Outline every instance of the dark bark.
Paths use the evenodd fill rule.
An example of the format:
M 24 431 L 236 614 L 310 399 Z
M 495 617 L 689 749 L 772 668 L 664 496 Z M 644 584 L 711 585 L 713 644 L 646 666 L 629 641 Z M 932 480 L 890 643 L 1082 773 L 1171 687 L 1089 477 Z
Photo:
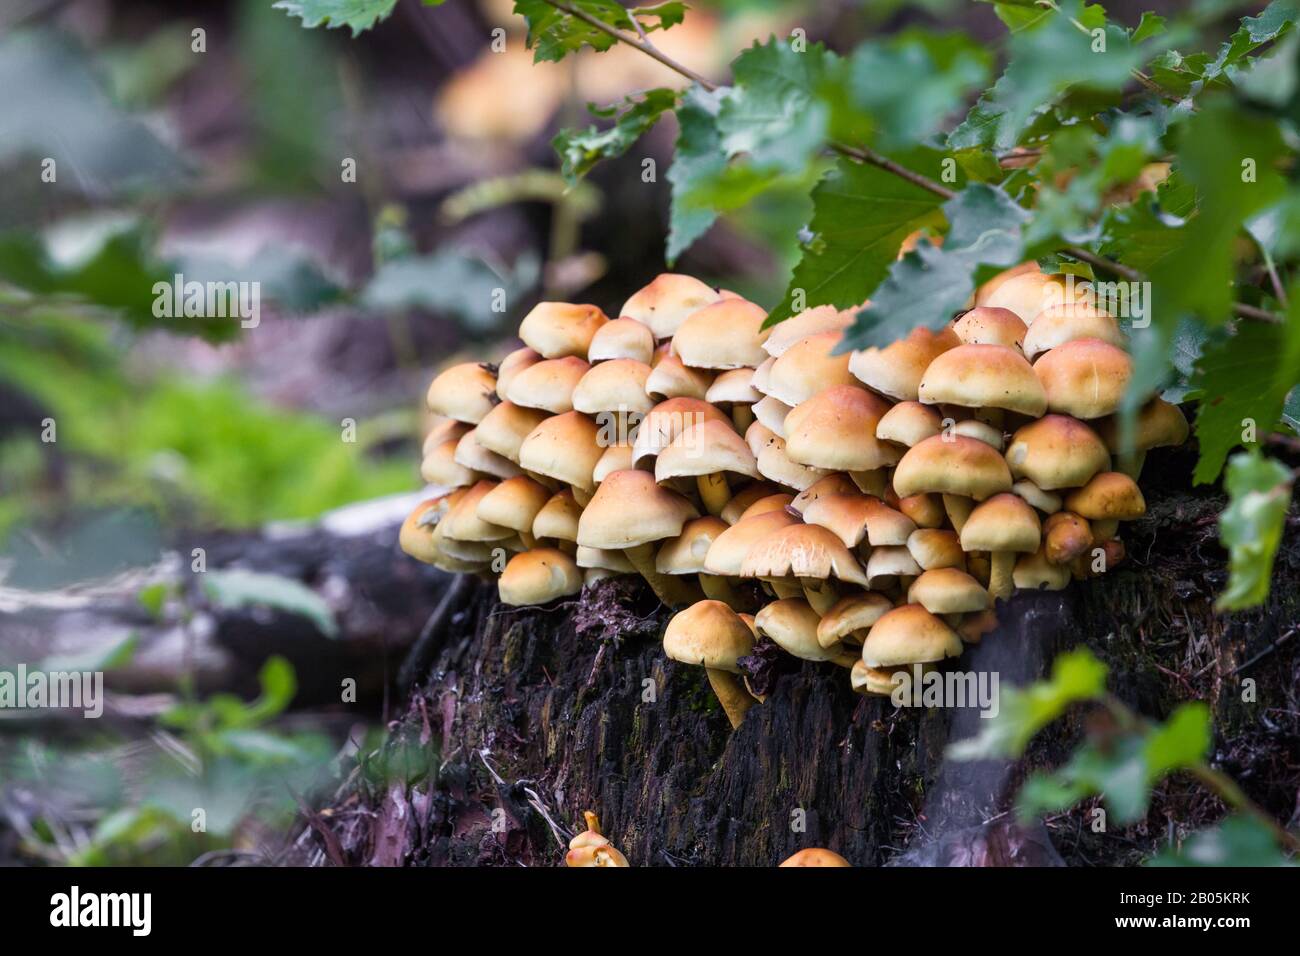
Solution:
M 721 864 L 773 865 L 804 846 L 828 846 L 859 866 L 890 862 L 1049 863 L 1095 864 L 1136 862 L 1167 838 L 1211 823 L 1223 809 L 1192 781 L 1175 778 L 1159 787 L 1146 822 L 1102 837 L 1083 826 L 1086 805 L 1028 831 L 1012 826 L 1006 812 L 1026 772 L 1063 761 L 1082 728 L 1077 714 L 1045 731 L 1019 763 L 959 763 L 943 758 L 947 743 L 973 734 L 981 720 L 974 709 L 897 709 L 886 699 L 853 695 L 845 671 L 832 665 L 794 662 L 733 734 L 701 670 L 666 661 L 657 642 L 668 616 L 635 580 L 604 583 L 577 599 L 539 610 L 500 606 L 490 583 L 480 582 L 386 745 L 338 796 L 332 817 L 349 863 L 556 865 L 583 809 L 597 810 L 607 834 L 635 865 Z M 1212 705 L 1217 735 L 1214 757 L 1267 810 L 1285 822 L 1293 811 L 1300 772 L 1300 709 L 1296 705 L 1300 639 L 1289 639 L 1299 620 L 1300 548 L 1288 533 L 1278 560 L 1271 602 L 1258 612 L 1218 616 L 1212 604 L 1226 577 L 1225 557 L 1215 542 L 1215 518 L 1223 503 L 1217 492 L 1159 492 L 1171 475 L 1186 474 L 1186 456 L 1152 456 L 1143 484 L 1151 488 L 1148 517 L 1124 529 L 1129 560 L 1108 575 L 1055 593 L 1021 593 L 999 608 L 1000 627 L 958 661 L 963 670 L 998 671 L 1003 687 L 1039 678 L 1060 650 L 1083 642 L 1110 665 L 1112 689 L 1138 710 L 1158 719 L 1183 700 L 1205 699 Z M 299 840 L 303 860 L 325 862 L 318 840 Z M 1239 685 L 1246 676 L 1257 681 L 1257 704 L 1243 704 Z M 792 828 L 800 810 L 807 826 Z

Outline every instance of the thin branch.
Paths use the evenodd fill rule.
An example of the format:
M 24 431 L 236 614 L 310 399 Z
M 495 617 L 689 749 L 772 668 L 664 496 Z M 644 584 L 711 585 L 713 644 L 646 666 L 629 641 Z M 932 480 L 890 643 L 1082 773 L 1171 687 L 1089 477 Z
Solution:
M 710 91 L 716 90 L 716 85 L 699 74 L 665 54 L 651 44 L 643 41 L 581 10 L 555 0 L 543 0 L 551 7 L 576 18 L 619 41 L 639 50 L 675 72 Z M 635 20 L 634 14 L 628 15 Z
M 611 37 L 644 53 L 680 75 L 710 91 L 717 90 L 716 84 L 665 54 L 648 41 L 637 38 L 583 11 L 556 0 L 543 0 L 551 7 L 576 18 Z M 831 143 L 830 148 L 841 155 L 875 166 L 947 200 L 953 198 L 955 192 L 921 174 L 909 169 L 866 146 Z M 1103 271 L 1131 281 L 1145 281 L 1145 276 L 1141 272 L 1077 246 L 1064 246 L 1065 253 Z M 1250 320 L 1281 323 L 1281 317 L 1265 310 L 1235 301 L 1231 307 L 1233 314 Z M 638 23 L 637 28 L 644 38 L 645 33 Z M 1051 1 L 1046 4 L 1058 9 Z M 634 22 L 636 15 L 629 13 Z

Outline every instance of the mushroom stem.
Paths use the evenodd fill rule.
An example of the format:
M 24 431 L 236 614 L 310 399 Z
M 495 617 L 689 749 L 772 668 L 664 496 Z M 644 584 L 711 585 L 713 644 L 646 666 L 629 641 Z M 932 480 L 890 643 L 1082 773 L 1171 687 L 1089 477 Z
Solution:
M 654 545 L 644 544 L 624 551 L 629 560 L 650 586 L 662 603 L 669 607 L 693 603 L 701 598 L 701 592 L 684 577 L 680 577 L 660 574 L 656 569 Z
M 960 534 L 974 507 L 973 500 L 964 496 L 944 494 L 943 499 L 944 506 L 950 521 L 955 531 Z
M 589 504 L 592 498 L 592 493 L 575 485 L 571 488 L 574 499 L 580 506 L 584 507 Z
M 747 404 L 736 404 L 732 406 L 731 414 L 732 420 L 738 432 L 742 436 L 755 419 L 752 410 L 752 406 Z
M 728 579 L 724 576 L 701 573 L 699 577 L 699 583 L 706 598 L 721 601 L 737 612 L 744 610 L 746 603 Z
M 535 536 L 530 532 L 524 531 L 520 531 L 519 534 L 520 539 L 525 548 L 531 550 L 537 547 L 537 541 Z
M 802 592 L 809 605 L 821 616 L 827 614 L 837 601 L 838 597 L 837 589 L 832 581 L 813 578 L 801 578 Z
M 993 599 L 1004 599 L 1010 597 L 1014 589 L 1014 585 L 1012 576 L 1015 564 L 1015 552 L 998 551 L 991 554 L 991 565 L 988 590 Z
M 589 810 L 583 812 L 584 820 L 587 826 L 587 830 L 597 835 L 602 835 L 597 814 Z
M 861 659 L 860 652 L 855 652 L 841 647 L 830 660 L 837 665 L 851 669 L 857 661 Z
M 868 471 L 858 471 L 850 472 L 850 476 L 853 481 L 862 492 L 879 497 L 883 497 L 887 485 L 887 481 L 884 469 L 875 469 Z
M 701 475 L 696 478 L 697 488 L 706 510 L 712 515 L 719 516 L 730 499 L 730 490 L 725 475 L 721 473 Z
M 782 578 L 763 578 L 763 582 L 771 588 L 772 592 L 778 599 L 797 598 L 803 597 L 803 592 L 798 584 Z
M 727 671 L 713 668 L 706 668 L 706 673 L 710 684 L 734 730 L 739 728 L 748 710 L 756 701 L 750 694 L 739 677 Z

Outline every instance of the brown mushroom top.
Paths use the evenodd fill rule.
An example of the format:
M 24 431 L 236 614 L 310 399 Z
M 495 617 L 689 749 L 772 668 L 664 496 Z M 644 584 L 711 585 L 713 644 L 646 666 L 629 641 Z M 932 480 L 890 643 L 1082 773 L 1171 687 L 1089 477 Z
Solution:
M 768 357 L 761 347 L 768 333 L 762 327 L 767 314 L 760 306 L 742 299 L 725 299 L 696 312 L 682 323 L 673 337 L 673 350 L 686 366 L 710 369 L 732 369 L 744 367 L 754 368 Z
M 428 408 L 435 413 L 471 424 L 477 424 L 492 409 L 497 382 L 496 377 L 489 368 L 480 363 L 468 362 L 451 366 L 436 376 L 430 385 L 426 397 Z
M 877 668 L 896 667 L 914 663 L 927 663 L 961 655 L 962 643 L 956 633 L 941 620 L 918 604 L 906 604 L 887 612 L 872 627 L 862 648 L 862 660 L 867 666 Z
M 596 330 L 591 340 L 586 357 L 591 363 L 615 359 L 629 359 L 649 364 L 655 352 L 655 337 L 649 327 L 633 318 L 621 317 L 607 322 Z
M 743 439 L 725 421 L 705 420 L 682 431 L 657 457 L 655 465 L 655 479 L 662 483 L 672 479 L 724 473 L 744 475 L 753 478 L 759 477 L 755 458 Z
M 1136 416 L 1132 450 L 1143 451 L 1156 447 L 1179 446 L 1187 440 L 1189 432 L 1188 422 L 1179 407 L 1157 396 L 1141 407 Z M 1103 419 L 1097 423 L 1098 432 L 1112 453 L 1121 453 L 1121 425 L 1118 414 Z
M 739 576 L 746 554 L 758 541 L 784 527 L 794 524 L 796 519 L 785 510 L 767 512 L 743 518 L 718 535 L 711 544 L 704 563 L 706 571 L 712 574 L 734 576 Z
M 574 559 L 556 548 L 536 548 L 513 556 L 506 565 L 498 580 L 498 590 L 501 601 L 507 605 L 520 606 L 544 604 L 561 597 L 579 593 L 583 584 L 583 576 Z
M 688 317 L 702 308 L 718 301 L 721 297 L 717 291 L 694 277 L 664 272 L 629 298 L 621 307 L 620 316 L 638 320 L 650 328 L 657 340 L 670 339 Z
M 1071 340 L 1045 353 L 1037 360 L 1034 369 L 1043 385 L 1050 410 L 1083 419 L 1093 419 L 1110 415 L 1118 409 L 1132 374 L 1132 362 L 1127 353 L 1110 343 L 1095 338 Z
M 520 446 L 519 465 L 527 471 L 561 481 L 586 491 L 594 489 L 594 470 L 603 453 L 599 440 L 599 427 L 589 418 L 575 410 L 543 420 L 525 439 Z
M 964 314 L 953 324 L 953 330 L 965 344 L 995 344 L 1012 348 L 1023 353 L 1027 327 L 1025 322 L 1013 311 L 1003 308 L 978 306 Z
M 857 309 L 853 308 L 842 311 L 831 305 L 824 305 L 809 309 L 775 324 L 763 346 L 766 353 L 773 358 L 780 357 L 795 344 L 809 336 L 827 332 L 842 332 L 853 322 Z
M 824 527 L 836 534 L 847 547 L 854 548 L 865 538 L 871 546 L 905 545 L 913 532 L 917 530 L 914 522 L 904 514 L 890 507 L 876 497 L 857 493 L 836 493 L 821 496 L 804 508 L 803 517 L 806 522 Z
M 933 614 L 961 613 L 985 610 L 991 603 L 988 592 L 974 577 L 954 567 L 946 567 L 926 571 L 917 578 L 908 589 L 907 601 L 911 604 L 919 604 Z
M 855 385 L 836 385 L 824 389 L 792 409 L 785 418 L 786 454 L 800 464 L 839 471 L 867 471 L 896 464 L 901 456 L 899 448 L 875 438 L 877 424 L 890 407 L 881 398 Z
M 975 507 L 964 524 L 961 533 L 961 544 L 965 551 L 1032 552 L 1039 548 L 1041 541 L 1041 522 L 1033 508 L 1018 495 L 1007 492 L 992 497 Z
M 920 382 L 926 370 L 933 360 L 946 351 L 960 345 L 962 341 L 949 326 L 935 332 L 919 326 L 905 338 L 894 342 L 884 348 L 873 348 L 852 352 L 850 359 L 849 370 L 872 390 L 896 400 L 917 400 Z
M 1146 510 L 1144 498 L 1136 483 L 1128 476 L 1119 472 L 1102 472 L 1094 477 L 1083 487 L 1072 492 L 1065 498 L 1064 507 L 1090 520 L 1132 520 L 1142 516 Z
M 572 408 L 592 416 L 604 412 L 618 412 L 644 414 L 653 409 L 654 401 L 646 392 L 646 383 L 652 371 L 648 365 L 633 359 L 614 359 L 596 363 L 581 377 L 571 395 Z
M 858 386 L 858 380 L 848 371 L 849 354 L 833 354 L 843 335 L 838 331 L 828 331 L 809 336 L 789 348 L 774 363 L 768 373 L 766 393 L 788 405 L 795 406 L 813 397 L 823 390 L 836 386 Z
M 476 440 L 484 448 L 518 464 L 521 443 L 533 429 L 549 416 L 544 410 L 521 407 L 509 401 L 501 401 L 480 422 L 475 429 Z
M 792 855 L 780 864 L 778 868 L 791 867 L 851 867 L 851 865 L 845 858 L 834 852 L 823 848 L 807 848 Z
M 742 564 L 740 574 L 744 577 L 772 578 L 789 577 L 813 578 L 823 580 L 832 578 L 866 586 L 866 576 L 856 558 L 831 531 L 816 525 L 792 524 L 775 531 L 756 542 L 748 551 Z
M 1031 359 L 1049 350 L 1076 339 L 1091 338 L 1099 339 L 1121 348 L 1124 344 L 1123 336 L 1118 324 L 1113 317 L 1086 302 L 1075 302 L 1046 308 L 1036 316 L 1024 339 L 1024 353 Z
M 1012 479 L 1006 462 L 998 451 L 983 441 L 963 436 L 942 434 L 926 439 L 909 449 L 897 466 L 893 478 L 894 491 L 902 498 L 921 493 L 941 493 L 968 496 L 980 502 L 992 495 L 1011 489 Z
M 925 439 L 939 434 L 942 429 L 942 417 L 939 411 L 918 401 L 904 401 L 896 404 L 881 416 L 876 428 L 876 437 L 881 440 L 887 440 L 910 447 Z
M 519 336 L 525 344 L 547 359 L 568 356 L 578 356 L 585 360 L 594 335 L 608 321 L 608 317 L 597 306 L 555 302 L 540 302 L 525 316 L 519 327 Z
M 515 404 L 525 407 L 542 409 L 557 414 L 573 410 L 572 397 L 575 389 L 591 367 L 586 360 L 575 356 L 567 356 L 562 358 L 542 360 L 516 373 L 507 390 L 507 399 Z
M 663 644 L 666 656 L 680 662 L 739 674 L 738 659 L 751 653 L 755 638 L 747 624 L 725 603 L 714 600 L 705 600 L 696 603 L 674 615 L 665 632 Z
M 1000 408 L 1035 417 L 1046 411 L 1047 399 L 1043 385 L 1026 359 L 1015 348 L 991 344 L 964 344 L 945 352 L 936 358 L 925 371 L 918 390 L 919 400 L 926 404 L 951 404 L 973 409 Z
M 605 478 L 579 518 L 578 544 L 589 547 L 611 549 L 626 549 L 678 536 L 685 522 L 699 515 L 697 510 L 687 499 L 656 483 L 653 474 L 640 470 L 628 470 L 613 473 Z
M 1016 431 L 1006 452 L 1006 458 L 1014 479 L 1028 478 L 1040 489 L 1049 490 L 1082 486 L 1095 474 L 1110 468 L 1110 455 L 1098 435 L 1085 423 L 1066 415 L 1049 414 L 1026 425 Z

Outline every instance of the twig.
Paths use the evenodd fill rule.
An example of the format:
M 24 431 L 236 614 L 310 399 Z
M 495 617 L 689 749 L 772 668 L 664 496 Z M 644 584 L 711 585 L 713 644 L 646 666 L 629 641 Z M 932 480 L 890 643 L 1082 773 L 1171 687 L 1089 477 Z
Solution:
M 680 75 L 710 91 L 716 90 L 717 86 L 699 74 L 665 54 L 646 40 L 639 39 L 583 11 L 556 0 L 543 0 L 551 7 L 576 18 L 611 37 L 644 53 Z M 947 200 L 953 198 L 955 192 L 921 174 L 907 168 L 868 147 L 832 142 L 829 148 L 840 154 L 877 167 Z M 1133 282 L 1144 281 L 1146 277 L 1139 271 L 1077 246 L 1064 246 L 1065 253 L 1096 268 Z M 1240 302 L 1232 302 L 1231 311 L 1237 316 L 1256 321 L 1281 323 L 1281 316 Z M 1043 0 L 1043 5 L 1059 10 L 1053 0 Z M 1145 76 L 1133 71 L 1139 81 L 1151 82 Z M 645 33 L 638 22 L 636 27 L 644 38 Z M 630 18 L 636 23 L 635 15 L 629 13 Z

